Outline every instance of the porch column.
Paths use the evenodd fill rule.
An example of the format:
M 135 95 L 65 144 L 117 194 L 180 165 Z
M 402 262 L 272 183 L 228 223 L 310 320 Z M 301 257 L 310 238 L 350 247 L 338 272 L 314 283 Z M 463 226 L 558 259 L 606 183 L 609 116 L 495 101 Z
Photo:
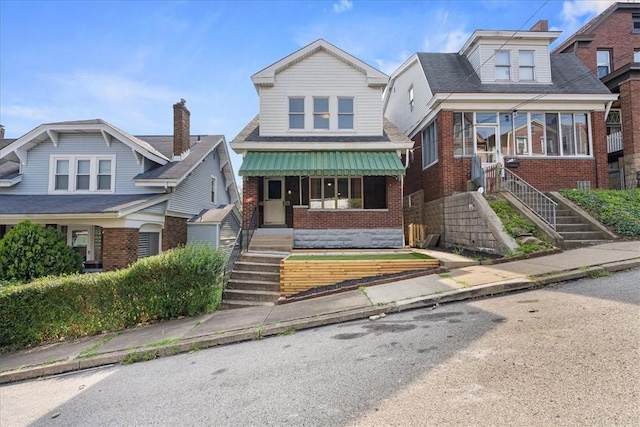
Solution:
M 640 187 L 640 84 L 640 80 L 628 80 L 620 85 L 620 97 L 622 113 L 623 149 L 626 189 L 632 189 Z
M 258 206 L 259 188 L 259 177 L 251 176 L 253 177 L 245 177 L 243 180 L 243 229 L 248 229 L 254 211 Z
M 162 235 L 162 251 L 166 251 L 177 247 L 186 245 L 187 241 L 187 218 L 182 218 L 169 216 L 165 216 L 164 229 Z
M 103 270 L 115 270 L 127 267 L 138 259 L 138 240 L 139 230 L 135 228 L 103 228 L 102 238 L 103 240 Z

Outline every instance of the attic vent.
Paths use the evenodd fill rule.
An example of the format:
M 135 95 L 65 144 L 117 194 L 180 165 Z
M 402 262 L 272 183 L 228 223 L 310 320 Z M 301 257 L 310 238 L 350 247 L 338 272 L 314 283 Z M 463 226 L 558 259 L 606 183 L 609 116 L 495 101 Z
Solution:
M 577 181 L 577 189 L 582 190 L 590 190 L 591 188 L 590 181 Z

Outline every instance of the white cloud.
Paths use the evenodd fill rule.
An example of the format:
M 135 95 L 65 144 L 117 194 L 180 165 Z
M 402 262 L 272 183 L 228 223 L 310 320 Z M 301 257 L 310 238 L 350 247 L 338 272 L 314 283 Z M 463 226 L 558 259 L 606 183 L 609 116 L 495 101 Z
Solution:
M 339 0 L 339 1 L 333 4 L 333 8 L 334 12 L 339 14 L 340 13 L 344 12 L 353 8 L 353 4 L 351 0 Z
M 587 22 L 610 6 L 615 1 L 609 0 L 565 0 L 560 15 L 563 22 L 562 29 L 565 35 L 568 36 L 572 34 L 585 24 Z
M 469 37 L 470 33 L 464 30 L 464 20 L 458 16 L 450 16 L 450 12 L 445 10 L 440 10 L 435 12 L 433 21 L 438 23 L 432 26 L 428 29 L 428 33 L 423 36 L 423 50 L 429 52 L 457 52 Z

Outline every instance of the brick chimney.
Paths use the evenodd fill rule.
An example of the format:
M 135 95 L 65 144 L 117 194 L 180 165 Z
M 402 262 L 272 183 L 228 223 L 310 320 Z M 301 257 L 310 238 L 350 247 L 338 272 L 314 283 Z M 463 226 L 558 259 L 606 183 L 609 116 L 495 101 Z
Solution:
M 174 113 L 174 128 L 173 151 L 173 161 L 178 161 L 187 157 L 190 149 L 190 113 L 185 105 L 186 101 L 182 98 L 179 102 L 173 105 Z
M 530 28 L 530 31 L 545 32 L 549 31 L 548 26 L 548 20 L 540 20 Z

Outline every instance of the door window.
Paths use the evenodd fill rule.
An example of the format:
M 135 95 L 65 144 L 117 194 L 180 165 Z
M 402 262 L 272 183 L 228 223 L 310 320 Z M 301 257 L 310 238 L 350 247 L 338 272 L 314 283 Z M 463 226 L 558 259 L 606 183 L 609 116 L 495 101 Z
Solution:
M 280 180 L 269 180 L 268 185 L 268 199 L 271 200 L 278 200 L 282 198 L 282 181 Z

